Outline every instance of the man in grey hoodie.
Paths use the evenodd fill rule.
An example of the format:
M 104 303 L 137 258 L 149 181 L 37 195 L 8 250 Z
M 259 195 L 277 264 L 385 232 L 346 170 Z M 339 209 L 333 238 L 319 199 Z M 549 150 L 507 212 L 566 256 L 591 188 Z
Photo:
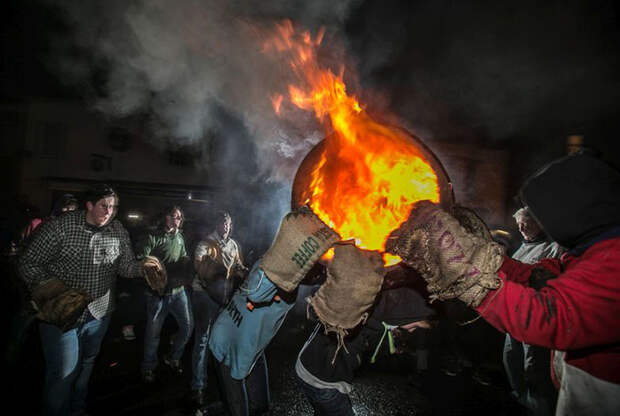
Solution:
M 504 367 L 512 390 L 511 394 L 533 414 L 544 416 L 554 414 L 557 394 L 551 380 L 549 369 L 550 353 L 549 349 L 543 347 L 531 345 L 517 340 L 508 333 L 506 333 L 503 355 Z M 549 238 L 530 214 L 527 208 L 521 208 L 513 215 L 523 239 L 523 243 L 511 257 L 523 263 L 534 264 L 545 258 L 558 258 L 564 252 L 563 248 Z M 537 282 L 531 281 L 530 286 L 536 288 Z

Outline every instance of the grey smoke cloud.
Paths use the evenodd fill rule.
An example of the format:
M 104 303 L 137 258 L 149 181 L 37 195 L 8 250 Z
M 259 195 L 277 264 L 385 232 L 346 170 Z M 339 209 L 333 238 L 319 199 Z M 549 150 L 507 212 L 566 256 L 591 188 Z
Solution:
M 275 115 L 270 99 L 274 94 L 285 91 L 286 84 L 291 78 L 290 70 L 284 63 L 262 52 L 262 31 L 287 18 L 310 30 L 326 27 L 336 47 L 341 28 L 354 1 L 271 1 L 267 2 L 211 0 L 112 0 L 104 2 L 67 1 L 60 3 L 75 32 L 73 40 L 88 54 L 81 67 L 73 58 L 61 62 L 62 68 L 83 79 L 89 72 L 89 66 L 105 68 L 106 77 L 93 106 L 110 117 L 123 117 L 138 113 L 146 113 L 155 118 L 157 128 L 151 133 L 163 143 L 171 139 L 180 144 L 195 143 L 204 139 L 205 134 L 220 124 L 214 113 L 214 107 L 224 108 L 244 124 L 258 152 L 258 170 L 272 179 L 285 182 L 292 180 L 293 169 L 318 139 L 320 128 L 311 115 L 295 112 L 282 119 Z
M 89 88 L 93 106 L 111 119 L 138 116 L 147 118 L 148 140 L 163 150 L 170 147 L 190 145 L 202 150 L 201 168 L 208 172 L 210 184 L 219 190 L 214 196 L 213 207 L 231 210 L 235 223 L 235 234 L 246 247 L 254 247 L 254 256 L 260 255 L 276 230 L 282 215 L 290 209 L 291 185 L 298 165 L 311 148 L 325 136 L 313 113 L 284 104 L 281 116 L 275 114 L 271 99 L 274 95 L 286 93 L 288 83 L 294 81 L 290 68 L 283 58 L 264 53 L 263 45 L 265 34 L 284 19 L 289 19 L 301 28 L 316 32 L 324 27 L 327 33 L 323 61 L 341 65 L 343 61 L 342 27 L 350 10 L 359 0 L 282 0 L 261 2 L 249 0 L 119 0 L 93 1 L 69 0 L 58 3 L 72 31 L 70 39 L 60 39 L 56 44 L 58 51 L 57 69 L 62 78 Z M 80 53 L 72 53 L 72 45 L 77 45 Z M 100 82 L 91 83 L 94 75 Z

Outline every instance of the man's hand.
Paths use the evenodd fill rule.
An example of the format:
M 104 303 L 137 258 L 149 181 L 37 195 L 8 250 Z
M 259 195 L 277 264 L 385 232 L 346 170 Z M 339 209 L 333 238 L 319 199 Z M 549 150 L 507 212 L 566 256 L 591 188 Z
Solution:
M 503 262 L 505 253 L 503 247 L 489 239 L 481 226 L 482 221 L 462 210 L 459 215 L 470 230 L 463 227 L 456 218 L 428 201 L 422 201 L 415 206 L 406 222 L 391 234 L 386 245 L 386 250 L 401 257 L 405 263 L 419 272 L 427 282 L 429 291 L 434 298 L 442 300 L 458 298 L 474 308 L 480 304 L 490 289 L 499 288 L 500 280 L 496 273 Z
M 146 256 L 143 260 L 144 277 L 147 283 L 152 290 L 156 292 L 161 296 L 164 294 L 165 288 L 167 284 L 167 274 L 166 270 L 162 264 L 160 263 L 159 259 L 153 256 Z
M 32 299 L 35 308 L 38 312 L 37 317 L 46 322 L 54 325 L 60 328 L 63 332 L 74 326 L 88 304 L 92 301 L 92 297 L 84 291 L 67 287 L 61 280 L 53 278 L 41 284 L 34 289 L 32 293 Z
M 239 278 L 242 281 L 246 278 L 249 273 L 249 269 L 244 265 L 241 263 L 236 263 L 233 267 L 233 274 Z

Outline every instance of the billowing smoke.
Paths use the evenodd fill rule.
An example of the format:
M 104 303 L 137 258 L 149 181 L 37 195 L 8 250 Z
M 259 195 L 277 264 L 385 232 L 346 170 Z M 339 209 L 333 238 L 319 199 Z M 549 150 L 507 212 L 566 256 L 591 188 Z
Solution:
M 218 126 L 217 114 L 223 109 L 233 114 L 246 128 L 259 153 L 259 168 L 278 180 L 290 177 L 290 168 L 318 140 L 315 121 L 298 114 L 294 123 L 284 122 L 275 115 L 269 97 L 283 90 L 291 71 L 283 63 L 263 53 L 261 32 L 287 17 L 311 30 L 317 30 L 322 26 L 328 27 L 332 36 L 337 36 L 352 1 L 273 1 L 269 2 L 209 0 L 117 0 L 102 2 L 70 1 L 61 3 L 74 31 L 74 41 L 87 53 L 79 66 L 74 56 L 61 62 L 64 71 L 82 70 L 80 82 L 96 70 L 105 71 L 98 89 L 94 105 L 105 114 L 118 117 L 145 112 L 155 118 L 157 127 L 152 131 L 159 139 L 175 139 L 180 143 L 193 143 L 204 139 L 206 133 Z
M 282 117 L 276 116 L 270 98 L 284 91 L 291 76 L 290 70 L 282 60 L 263 53 L 264 33 L 284 19 L 289 19 L 301 27 L 313 31 L 326 28 L 332 48 L 339 51 L 343 24 L 354 1 L 320 0 L 316 1 L 284 0 L 266 2 L 213 0 L 113 0 L 100 2 L 62 1 L 60 7 L 71 29 L 71 38 L 57 42 L 58 66 L 62 78 L 89 87 L 93 106 L 111 119 L 141 115 L 147 120 L 149 141 L 163 149 L 176 146 L 194 146 L 202 151 L 202 165 L 216 181 L 212 185 L 221 190 L 217 203 L 263 226 L 245 228 L 269 239 L 281 216 L 290 206 L 290 186 L 297 167 L 303 157 L 324 136 L 312 113 L 290 109 Z

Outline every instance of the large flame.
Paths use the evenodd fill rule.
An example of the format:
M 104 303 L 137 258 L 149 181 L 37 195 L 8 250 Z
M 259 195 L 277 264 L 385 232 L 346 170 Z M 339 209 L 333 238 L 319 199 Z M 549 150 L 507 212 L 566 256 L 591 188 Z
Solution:
M 320 160 L 313 168 L 309 187 L 303 192 L 303 199 L 324 222 L 333 228 L 345 239 L 354 239 L 359 247 L 383 252 L 387 236 L 405 221 L 413 203 L 422 200 L 439 201 L 439 189 L 437 176 L 431 166 L 405 132 L 373 120 L 354 97 L 347 94 L 342 75 L 335 75 L 331 70 L 320 67 L 316 56 L 316 48 L 322 41 L 323 31 L 314 38 L 307 32 L 296 33 L 291 22 L 287 21 L 277 26 L 277 35 L 264 46 L 280 52 L 288 52 L 291 57 L 290 65 L 300 81 L 300 85 L 288 85 L 289 100 L 298 107 L 314 111 L 317 117 L 323 122 L 328 133 Z M 280 111 L 284 96 L 280 95 L 271 98 L 276 112 Z M 398 257 L 385 255 L 386 264 L 393 264 L 399 261 Z

